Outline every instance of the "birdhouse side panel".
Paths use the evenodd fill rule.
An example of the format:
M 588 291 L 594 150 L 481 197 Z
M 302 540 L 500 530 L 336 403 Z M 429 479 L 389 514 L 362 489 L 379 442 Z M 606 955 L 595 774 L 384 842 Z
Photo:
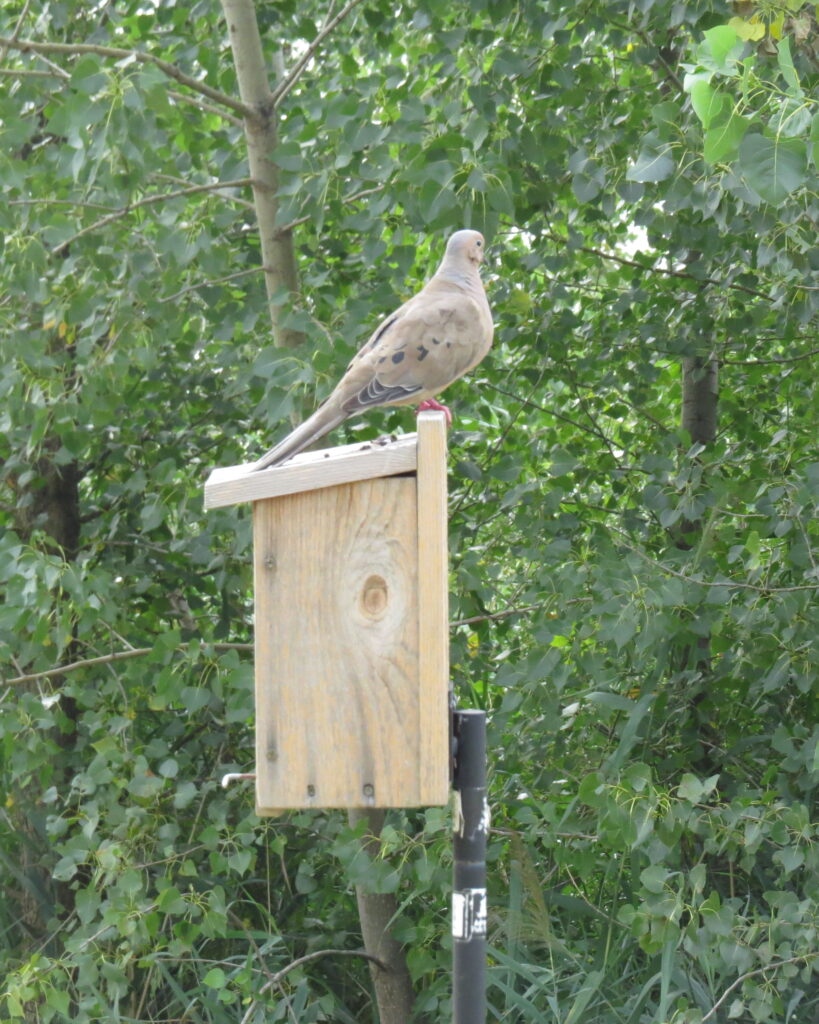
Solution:
M 260 813 L 295 807 L 407 806 L 419 803 L 418 575 L 416 490 L 413 477 L 378 478 L 254 503 L 254 559 L 256 618 L 257 805 Z
M 421 802 L 426 805 L 442 805 L 448 803 L 450 778 L 449 647 L 447 476 L 446 455 L 446 426 L 442 413 L 424 411 L 418 417 L 418 452 L 417 475 L 419 593 L 419 680 L 421 788 Z

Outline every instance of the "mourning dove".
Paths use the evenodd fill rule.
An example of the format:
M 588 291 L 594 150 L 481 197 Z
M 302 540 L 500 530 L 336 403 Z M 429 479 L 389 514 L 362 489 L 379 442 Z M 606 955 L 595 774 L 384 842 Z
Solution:
M 478 268 L 484 257 L 484 239 L 478 231 L 460 230 L 450 236 L 442 262 L 424 288 L 383 321 L 351 361 L 335 389 L 315 413 L 251 466 L 256 471 L 284 462 L 339 425 L 344 420 L 375 406 L 419 404 L 419 408 L 437 408 L 447 410 L 432 398 L 479 363 L 489 351 L 493 336 L 492 316 Z

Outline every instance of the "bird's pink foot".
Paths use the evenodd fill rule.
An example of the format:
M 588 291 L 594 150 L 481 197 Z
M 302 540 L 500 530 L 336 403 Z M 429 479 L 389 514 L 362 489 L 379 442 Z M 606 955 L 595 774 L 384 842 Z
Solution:
M 452 426 L 452 415 L 449 409 L 444 405 L 439 403 L 432 397 L 421 402 L 418 406 L 416 411 L 416 415 L 422 411 L 433 410 L 443 411 L 445 414 L 448 426 Z

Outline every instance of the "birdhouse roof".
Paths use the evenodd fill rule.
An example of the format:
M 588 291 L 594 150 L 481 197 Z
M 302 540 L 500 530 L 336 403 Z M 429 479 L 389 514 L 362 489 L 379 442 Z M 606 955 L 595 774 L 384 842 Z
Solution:
M 391 476 L 417 471 L 417 433 L 384 440 L 363 442 L 300 454 L 280 466 L 258 471 L 252 469 L 253 463 L 213 469 L 205 485 L 205 508 L 210 509 L 324 488 L 379 477 Z

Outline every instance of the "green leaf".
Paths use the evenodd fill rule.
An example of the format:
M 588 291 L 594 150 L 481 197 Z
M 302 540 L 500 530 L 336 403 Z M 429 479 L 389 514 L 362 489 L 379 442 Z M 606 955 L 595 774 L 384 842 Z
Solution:
M 593 691 L 589 693 L 587 698 L 589 702 L 609 709 L 621 711 L 629 711 L 633 705 L 632 701 L 623 695 L 607 691 Z
M 707 870 L 705 864 L 700 863 L 693 866 L 688 873 L 689 882 L 694 893 L 700 893 L 703 891 L 707 881 Z
M 732 106 L 731 98 L 706 81 L 701 79 L 693 82 L 690 91 L 692 106 L 702 124 L 704 129 L 708 129 L 716 121 L 725 119 Z
M 187 908 L 187 904 L 176 886 L 170 885 L 159 893 L 157 900 L 157 907 L 161 912 L 169 914 L 183 914 Z
M 733 160 L 736 156 L 741 142 L 752 122 L 732 110 L 728 119 L 715 127 L 711 128 L 705 133 L 703 155 L 707 163 L 714 164 Z
M 605 803 L 605 787 L 602 779 L 599 773 L 593 772 L 583 778 L 578 789 L 578 798 L 584 803 L 593 807 L 602 807 Z
M 739 17 L 734 17 L 729 20 L 728 25 L 734 29 L 740 39 L 747 41 L 759 41 L 765 37 L 766 31 L 764 23 L 756 17 L 747 20 Z
M 819 111 L 812 118 L 810 131 L 811 153 L 813 163 L 815 168 L 819 167 Z
M 600 986 L 605 976 L 604 972 L 600 970 L 592 970 L 587 973 L 569 1008 L 564 1020 L 564 1024 L 579 1024 L 582 1020 L 590 1001 Z
M 203 984 L 213 989 L 220 989 L 224 988 L 227 982 L 226 976 L 224 970 L 220 967 L 212 967 L 206 974 L 202 980 Z
M 803 94 L 796 69 L 794 65 L 790 49 L 790 37 L 786 35 L 780 41 L 777 46 L 777 61 L 780 71 L 788 86 L 788 91 L 792 96 L 801 97 Z
M 657 129 L 659 138 L 665 141 L 679 133 L 681 109 L 677 102 L 669 100 L 655 105 L 651 109 L 651 117 Z
M 304 156 L 299 143 L 295 141 L 288 141 L 279 144 L 272 155 L 273 162 L 280 168 L 287 171 L 302 171 L 304 167 Z
M 71 999 L 69 991 L 48 987 L 46 990 L 46 1001 L 49 1006 L 54 1008 L 59 1013 L 66 1016 L 69 1012 Z
M 697 777 L 689 773 L 684 773 L 678 789 L 678 795 L 683 799 L 693 804 L 698 803 L 702 798 L 705 792 L 705 786 Z
M 776 862 L 780 863 L 787 874 L 789 874 L 801 867 L 805 862 L 805 853 L 802 848 L 794 846 L 787 846 L 775 852 L 773 858 Z
M 178 773 L 179 768 L 178 763 L 174 758 L 168 758 L 159 765 L 159 774 L 164 778 L 175 778 Z
M 626 175 L 627 180 L 644 183 L 658 183 L 673 175 L 676 165 L 672 155 L 672 148 L 670 143 L 662 141 L 657 133 L 651 132 L 644 138 L 642 147 L 636 160 L 627 170 Z
M 752 133 L 745 136 L 739 148 L 739 170 L 750 187 L 764 200 L 775 205 L 782 203 L 790 194 L 805 183 L 807 167 L 807 151 L 805 143 L 800 140 L 783 138 L 771 139 L 757 133 Z
M 697 60 L 702 66 L 729 76 L 736 76 L 738 72 L 738 61 L 743 51 L 745 44 L 738 36 L 734 28 L 729 25 L 720 25 L 708 30 L 704 34 L 704 40 L 697 49 Z

